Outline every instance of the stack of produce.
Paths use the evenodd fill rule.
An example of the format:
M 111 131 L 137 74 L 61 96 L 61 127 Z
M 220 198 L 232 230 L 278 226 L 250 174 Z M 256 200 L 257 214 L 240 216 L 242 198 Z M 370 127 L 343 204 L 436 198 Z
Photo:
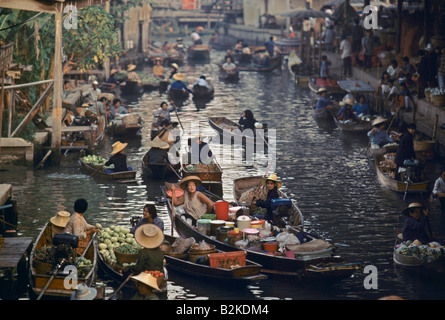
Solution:
M 438 243 L 432 243 L 424 245 L 417 245 L 410 241 L 406 241 L 399 246 L 396 251 L 400 254 L 405 255 L 417 257 L 417 258 L 424 263 L 431 263 L 435 261 L 444 255 L 444 247 L 439 245 Z
M 142 247 L 137 243 L 133 236 L 128 228 L 112 225 L 106 228 L 102 228 L 101 224 L 96 224 L 96 226 L 99 230 L 99 237 L 98 235 L 100 253 L 106 263 L 113 267 L 114 269 L 119 270 L 126 266 L 131 264 L 124 263 L 120 265 L 116 257 L 114 250 L 122 253 L 133 254 L 137 254 Z
M 84 161 L 84 162 L 90 165 L 97 167 L 102 167 L 107 161 L 107 159 L 97 155 L 88 155 L 81 159 Z M 114 164 L 113 164 L 109 166 L 104 166 L 104 168 L 112 169 L 114 168 Z

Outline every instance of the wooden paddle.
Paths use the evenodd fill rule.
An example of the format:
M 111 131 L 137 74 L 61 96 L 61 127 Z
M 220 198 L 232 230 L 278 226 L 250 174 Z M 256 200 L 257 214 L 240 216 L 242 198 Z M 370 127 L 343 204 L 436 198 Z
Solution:
M 172 99 L 170 99 L 170 103 L 173 105 L 176 116 L 181 127 L 183 131 L 185 131 L 183 127 L 180 119 L 176 109 L 177 109 L 175 104 Z
M 115 300 L 116 296 L 118 293 L 126 284 L 131 278 L 133 275 L 133 273 L 131 273 L 126 279 L 118 288 L 108 300 Z

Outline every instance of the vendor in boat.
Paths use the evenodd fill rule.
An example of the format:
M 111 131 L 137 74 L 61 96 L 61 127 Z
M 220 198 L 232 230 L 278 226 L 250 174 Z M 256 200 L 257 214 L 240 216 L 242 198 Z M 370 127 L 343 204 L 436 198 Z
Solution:
M 193 164 L 200 163 L 209 164 L 211 163 L 213 158 L 212 157 L 213 155 L 208 144 L 202 140 L 202 136 L 199 134 L 196 139 L 190 139 L 189 141 L 191 157 L 191 163 Z
M 391 143 L 393 142 L 393 138 L 389 135 L 385 129 L 385 125 L 388 120 L 387 119 L 382 117 L 378 117 L 378 118 L 374 120 L 372 124 L 374 126 L 373 127 L 367 134 L 370 139 L 371 149 L 378 149 L 382 148 L 385 144 Z
M 184 74 L 180 73 L 176 73 L 173 77 L 174 81 L 175 80 L 170 86 L 170 90 L 175 90 L 192 93 L 192 92 L 187 86 L 184 81 L 186 80 Z
M 134 238 L 139 245 L 143 248 L 139 251 L 136 264 L 127 266 L 122 270 L 122 274 L 126 277 L 131 274 L 139 274 L 145 271 L 157 271 L 163 274 L 164 254 L 160 247 L 160 246 L 164 241 L 164 234 L 160 228 L 153 224 L 143 224 L 134 231 Z M 158 281 L 162 282 L 163 278 Z
M 357 118 L 356 117 L 352 109 L 353 104 L 354 106 L 354 101 L 351 99 L 346 99 L 344 102 L 344 106 L 341 108 L 337 114 L 337 120 L 345 121 L 350 120 L 354 120 Z
M 254 133 L 255 131 L 255 123 L 257 122 L 251 110 L 245 110 L 242 114 L 240 119 L 238 123 L 242 126 L 242 131 L 246 130 L 247 129 L 251 129 Z
M 174 75 L 178 73 L 179 67 L 176 63 L 172 63 L 171 66 L 171 70 L 170 74 L 169 79 L 171 79 L 175 76 Z
M 201 75 L 194 84 L 193 87 L 194 90 L 197 90 L 199 86 L 200 87 L 206 88 L 207 90 L 211 90 L 211 88 L 208 83 L 205 76 L 203 75 Z
M 116 69 L 112 69 L 110 72 L 110 75 L 106 82 L 107 85 L 111 87 L 111 89 L 113 89 L 118 85 L 120 84 L 116 77 L 117 71 Z
M 233 73 L 236 71 L 237 67 L 235 63 L 234 64 L 233 59 L 231 56 L 227 55 L 225 59 L 225 61 L 222 66 L 222 68 L 225 72 L 229 73 Z
M 271 174 L 267 177 L 261 179 L 261 184 L 266 187 L 267 191 L 267 196 L 265 200 L 259 199 L 257 195 L 255 195 L 252 202 L 255 206 L 267 209 L 266 214 L 264 217 L 265 220 L 271 222 L 273 218 L 272 200 L 279 198 L 278 189 L 282 187 L 282 182 L 278 180 L 277 175 L 275 174 Z M 258 217 L 261 218 L 263 217 Z
M 150 148 L 145 157 L 148 165 L 153 164 L 167 164 L 171 161 L 169 161 L 168 151 L 171 147 L 169 143 L 162 141 L 159 137 L 155 137 L 154 139 L 150 141 L 148 145 L 149 145 Z
M 105 166 L 109 166 L 112 164 L 114 165 L 114 169 L 105 169 L 106 174 L 107 173 L 115 173 L 119 172 L 132 171 L 132 168 L 127 166 L 127 157 L 124 152 L 124 150 L 128 144 L 129 143 L 121 143 L 119 140 L 112 145 L 113 149 L 111 153 L 111 158 L 103 165 Z
M 445 224 L 445 169 L 442 169 L 441 172 L 440 177 L 436 179 L 432 192 L 432 197 L 435 199 L 439 198 L 441 209 L 441 222 Z
M 111 106 L 110 110 L 108 113 L 108 118 L 112 120 L 116 118 L 116 114 L 129 114 L 129 110 L 128 110 L 123 106 L 121 104 L 121 100 L 117 98 L 116 97 L 113 101 L 113 106 Z
M 197 27 L 196 31 L 192 32 L 191 34 L 191 38 L 195 46 L 196 45 L 201 45 L 203 44 L 201 38 L 199 34 L 199 30 L 201 29 L 197 29 L 200 27 Z
M 239 54 L 240 53 L 242 52 L 243 46 L 243 40 L 238 40 L 233 49 L 234 52 Z
M 137 66 L 133 64 L 129 64 L 127 68 L 127 81 L 132 82 L 139 82 L 141 81 L 138 75 L 134 70 L 135 70 Z
M 412 203 L 401 213 L 407 217 L 404 224 L 402 233 L 403 241 L 411 240 L 415 244 L 419 245 L 426 244 L 431 241 L 431 236 L 427 232 L 425 228 L 428 222 L 428 218 L 429 212 L 422 204 L 418 203 Z
M 360 95 L 359 100 L 352 108 L 353 112 L 355 112 L 357 116 L 362 115 L 364 116 L 371 115 L 371 112 L 369 107 L 367 103 L 365 103 L 365 97 L 362 95 Z
M 101 92 L 101 91 L 98 87 L 99 84 L 97 80 L 94 80 L 92 84 L 92 87 L 90 88 L 86 91 L 82 93 L 86 103 L 90 105 L 94 103 L 98 100 L 98 97 Z
M 159 125 L 161 124 L 162 120 L 166 119 L 167 120 L 171 121 L 170 112 L 174 111 L 175 110 L 175 106 L 174 105 L 170 107 L 168 105 L 165 101 L 161 103 L 160 108 L 155 115 L 155 119 L 156 118 Z
M 71 216 L 64 229 L 64 232 L 76 235 L 81 239 L 85 239 L 90 238 L 92 234 L 97 232 L 99 230 L 95 226 L 88 224 L 84 217 L 84 215 L 88 208 L 88 203 L 85 199 L 81 198 L 75 201 L 74 206 L 74 212 Z
M 148 273 L 142 272 L 136 276 L 132 276 L 132 279 L 135 280 L 138 292 L 133 296 L 132 300 L 160 300 L 158 296 L 152 290 L 161 290 L 158 285 L 158 280 L 152 275 Z
M 70 219 L 70 213 L 66 211 L 58 211 L 56 215 L 50 218 L 51 228 L 52 229 L 51 234 L 51 240 L 56 234 L 63 233 L 65 228 L 67 224 Z
M 173 125 L 171 121 L 166 119 L 162 119 L 160 123 L 161 128 L 160 129 L 157 133 L 153 140 L 157 137 L 161 140 L 169 144 L 169 145 L 173 144 L 177 141 L 173 136 L 170 129 L 171 129 Z
M 108 99 L 104 96 L 97 101 L 88 107 L 88 108 L 85 112 L 85 116 L 90 119 L 91 123 L 93 123 L 97 121 L 97 119 L 101 117 L 106 115 L 106 112 L 105 105 Z
M 153 72 L 155 77 L 157 77 L 164 78 L 165 74 L 165 70 L 162 64 L 161 58 L 157 57 L 155 60 L 155 64 L 153 67 Z
M 396 176 L 399 180 L 400 177 L 399 172 L 399 168 L 403 167 L 406 160 L 413 160 L 417 157 L 414 148 L 414 137 L 416 130 L 416 125 L 413 123 L 407 125 L 406 129 L 400 137 L 399 145 L 397 150 L 396 155 L 394 160 L 396 164 Z
M 158 217 L 157 212 L 155 205 L 151 204 L 146 204 L 143 209 L 143 218 L 140 219 L 137 224 L 130 229 L 130 233 L 134 234 L 135 230 L 140 226 L 146 224 L 153 224 L 157 226 L 163 231 L 164 231 L 164 224 L 163 220 Z
M 185 191 L 183 195 L 176 199 L 175 187 L 172 183 L 172 205 L 177 206 L 182 205 L 186 213 L 192 220 L 194 225 L 196 224 L 196 220 L 200 219 L 202 215 L 208 214 L 213 210 L 214 206 L 214 202 L 202 193 L 196 190 L 201 184 L 201 179 L 197 176 L 187 176 L 181 180 L 180 184 L 180 188 Z
M 320 97 L 319 98 L 316 103 L 315 108 L 315 110 L 318 110 L 326 108 L 328 109 L 332 109 L 334 104 L 330 99 L 326 98 L 327 90 L 326 88 L 319 88 L 317 93 L 318 93 Z

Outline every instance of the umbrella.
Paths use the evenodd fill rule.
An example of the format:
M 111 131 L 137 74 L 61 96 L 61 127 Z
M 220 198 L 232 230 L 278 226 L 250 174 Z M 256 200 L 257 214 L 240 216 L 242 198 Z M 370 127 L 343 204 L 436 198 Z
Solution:
M 286 17 L 307 18 L 305 19 L 312 18 L 332 18 L 330 17 L 332 16 L 325 12 L 320 10 L 304 9 L 295 9 L 291 10 L 285 11 L 278 13 L 278 15 Z

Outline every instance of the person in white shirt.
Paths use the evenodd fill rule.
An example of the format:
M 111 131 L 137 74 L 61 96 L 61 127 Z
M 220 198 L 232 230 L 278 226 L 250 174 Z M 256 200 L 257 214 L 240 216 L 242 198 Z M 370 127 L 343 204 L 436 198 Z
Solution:
M 206 82 L 206 77 L 204 76 L 200 76 L 200 78 L 194 83 L 193 87 L 195 90 L 197 86 L 207 87 L 205 88 L 210 89 L 210 87 L 207 81 Z
M 343 36 L 340 45 L 341 58 L 343 62 L 343 73 L 346 78 L 347 75 L 351 76 L 352 74 L 351 50 L 351 45 L 346 36 Z
M 395 79 L 397 78 L 398 68 L 398 64 L 396 60 L 392 60 L 390 65 L 388 67 L 386 71 L 388 72 L 390 79 L 396 80 Z
M 197 32 L 193 32 L 192 34 L 191 32 L 191 38 L 194 43 L 194 45 L 198 45 L 202 44 L 202 41 L 199 34 Z

